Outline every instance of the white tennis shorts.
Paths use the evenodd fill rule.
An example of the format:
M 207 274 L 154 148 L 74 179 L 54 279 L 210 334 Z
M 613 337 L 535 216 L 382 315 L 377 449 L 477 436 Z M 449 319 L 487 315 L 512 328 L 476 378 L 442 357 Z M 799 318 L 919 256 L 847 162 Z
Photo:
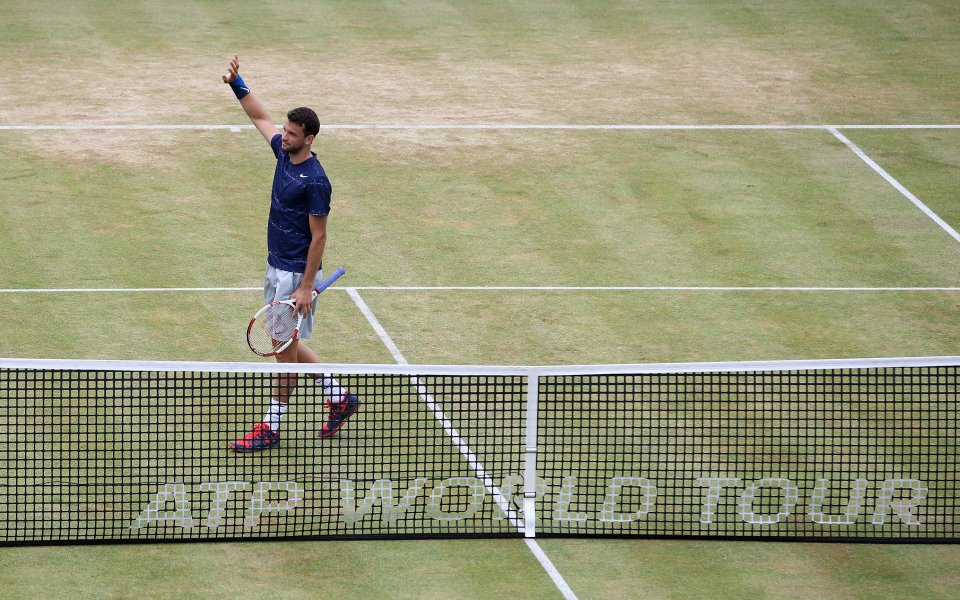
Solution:
M 304 274 L 280 270 L 268 265 L 266 269 L 264 284 L 264 304 L 282 300 L 289 300 L 292 294 L 300 284 L 303 278 Z M 314 299 L 311 312 L 303 318 L 297 339 L 308 339 L 312 336 L 313 320 L 319 297 Z M 323 279 L 322 270 L 317 272 L 313 286 L 315 288 L 319 286 Z

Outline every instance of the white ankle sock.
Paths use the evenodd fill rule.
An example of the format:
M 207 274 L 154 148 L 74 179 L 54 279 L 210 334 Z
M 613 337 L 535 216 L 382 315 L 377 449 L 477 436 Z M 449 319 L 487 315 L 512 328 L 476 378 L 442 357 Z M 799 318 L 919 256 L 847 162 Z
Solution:
M 287 411 L 289 405 L 286 403 L 282 403 L 272 399 L 270 408 L 264 417 L 263 422 L 269 426 L 271 430 L 275 432 L 279 430 L 280 421 Z
M 338 404 L 342 402 L 347 392 L 348 391 L 341 387 L 336 379 L 327 375 L 323 375 L 317 378 L 317 381 L 322 387 L 323 394 L 329 399 L 332 404 Z

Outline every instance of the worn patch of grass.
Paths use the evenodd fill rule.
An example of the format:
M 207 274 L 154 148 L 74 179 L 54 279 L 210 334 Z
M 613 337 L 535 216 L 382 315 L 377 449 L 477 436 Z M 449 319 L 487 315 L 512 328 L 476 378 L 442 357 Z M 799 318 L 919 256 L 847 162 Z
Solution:
M 671 4 L 609 0 L 559 2 L 506 0 L 473 4 L 441 2 L 327 2 L 290 8 L 283 2 L 205 2 L 86 1 L 44 5 L 15 0 L 0 6 L 0 48 L 9 59 L 0 69 L 0 123 L 239 121 L 218 76 L 227 55 L 240 51 L 252 85 L 279 110 L 306 103 L 318 105 L 324 118 L 334 122 L 807 122 L 950 122 L 959 111 L 955 85 L 958 73 L 957 6 L 948 0 L 913 2 L 752 2 L 684 1 Z

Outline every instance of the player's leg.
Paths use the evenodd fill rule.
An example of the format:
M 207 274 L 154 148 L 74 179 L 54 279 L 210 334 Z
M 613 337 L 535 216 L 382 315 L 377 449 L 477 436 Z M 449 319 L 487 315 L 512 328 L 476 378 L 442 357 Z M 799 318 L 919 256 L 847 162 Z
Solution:
M 296 389 L 298 378 L 296 374 L 278 374 L 274 377 L 271 393 L 270 404 L 262 420 L 254 425 L 251 431 L 244 437 L 229 444 L 230 448 L 238 452 L 254 452 L 280 446 L 280 422 L 287 411 L 290 397 Z M 268 266 L 264 277 L 264 303 L 288 298 L 299 281 L 294 274 L 279 270 Z M 299 354 L 298 341 L 294 340 L 290 346 L 276 356 L 277 363 L 296 362 Z
M 321 437 L 328 437 L 334 433 L 342 427 L 343 422 L 357 411 L 361 403 L 359 399 L 347 389 L 341 386 L 339 381 L 328 373 L 314 376 L 315 383 L 320 386 L 324 397 L 330 409 L 330 415 L 327 422 L 321 430 Z M 320 361 L 316 353 L 305 344 L 298 342 L 297 357 L 296 363 L 319 363 Z M 326 435 L 322 435 L 325 432 L 331 432 Z
M 329 408 L 328 419 L 317 433 L 320 438 L 331 437 L 341 429 L 347 419 L 359 410 L 362 403 L 358 397 L 346 388 L 341 386 L 337 379 L 328 374 L 315 376 L 315 383 L 320 386 Z M 311 312 L 302 322 L 300 339 L 308 339 L 312 337 L 313 321 L 319 299 L 319 296 L 314 302 Z M 301 343 L 298 348 L 298 355 L 297 362 L 306 363 L 319 363 L 320 360 L 312 349 Z M 318 271 L 314 284 L 315 288 L 319 286 L 323 280 L 323 273 Z
M 280 424 L 289 407 L 289 400 L 296 390 L 299 378 L 296 373 L 277 373 L 274 377 L 271 392 L 270 403 L 262 420 L 253 427 L 252 431 L 243 438 L 230 443 L 230 447 L 237 452 L 251 452 L 278 447 L 280 443 Z M 299 341 L 295 339 L 289 347 L 275 357 L 278 363 L 284 363 L 297 362 Z
M 298 384 L 299 375 L 295 373 L 278 373 L 274 379 L 274 383 L 271 397 L 271 401 L 284 404 L 288 404 L 291 397 L 295 392 Z M 277 354 L 275 358 L 278 364 L 304 362 L 299 359 L 303 347 L 299 340 L 293 340 L 289 346 L 283 351 Z

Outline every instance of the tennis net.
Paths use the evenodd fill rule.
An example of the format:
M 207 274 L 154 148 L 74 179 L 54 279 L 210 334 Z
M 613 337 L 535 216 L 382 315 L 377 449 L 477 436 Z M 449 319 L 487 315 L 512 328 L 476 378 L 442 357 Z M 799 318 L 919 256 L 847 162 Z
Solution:
M 936 358 L 554 367 L 359 365 L 298 365 L 97 361 L 0 360 L 0 544 L 177 541 L 274 538 L 313 539 L 480 536 L 622 536 L 844 541 L 957 542 L 960 538 L 957 474 L 957 356 Z M 227 447 L 262 419 L 278 381 L 288 382 L 295 373 L 299 383 L 281 427 L 279 447 L 240 454 Z M 330 415 L 322 385 L 313 379 L 327 373 L 363 401 L 360 409 L 332 438 L 315 435 Z

